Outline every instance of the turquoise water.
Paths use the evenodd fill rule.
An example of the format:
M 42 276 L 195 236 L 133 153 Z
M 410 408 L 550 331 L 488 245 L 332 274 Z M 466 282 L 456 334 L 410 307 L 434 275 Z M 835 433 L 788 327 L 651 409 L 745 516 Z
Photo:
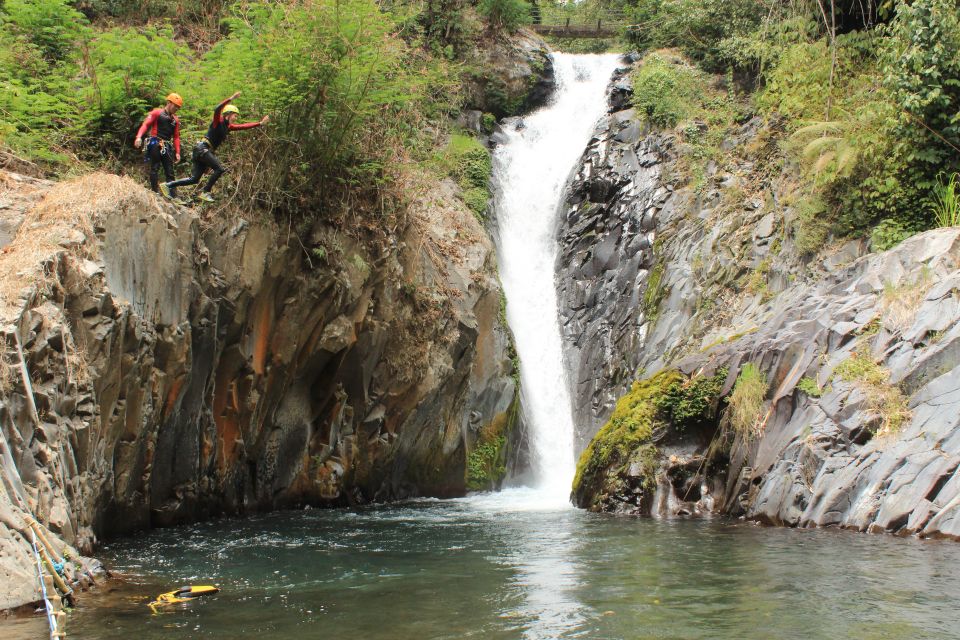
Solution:
M 453 501 L 423 501 L 362 509 L 289 512 L 155 531 L 110 545 L 101 553 L 111 567 L 129 577 L 108 593 L 86 594 L 69 621 L 70 639 L 239 638 L 379 638 L 423 640 L 437 638 L 711 638 L 960 638 L 960 544 L 838 532 L 762 528 L 746 523 L 692 520 L 661 521 L 596 515 L 569 508 L 538 509 L 537 495 L 520 491 Z M 154 615 L 145 603 L 158 593 L 185 583 L 218 584 L 221 594 Z M 28 628 L 43 630 L 34 620 L 10 626 L 27 636 Z

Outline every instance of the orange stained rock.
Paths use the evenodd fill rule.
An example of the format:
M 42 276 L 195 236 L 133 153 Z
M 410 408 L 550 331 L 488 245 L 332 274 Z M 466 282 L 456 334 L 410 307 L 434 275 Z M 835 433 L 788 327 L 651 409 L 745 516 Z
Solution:
M 234 399 L 234 394 L 236 390 L 236 381 L 228 371 L 218 371 L 216 376 L 213 403 L 213 413 L 217 431 L 217 465 L 222 472 L 228 469 L 236 459 L 237 443 L 240 437 L 239 415 L 234 406 L 230 406 L 230 401 Z
M 253 330 L 253 356 L 252 367 L 256 374 L 263 376 L 269 347 L 270 334 L 273 326 L 273 314 L 272 301 L 269 297 L 265 296 L 258 301 L 259 308 L 255 318 Z
M 164 419 L 168 418 L 177 400 L 185 382 L 185 377 L 181 376 L 174 380 L 169 389 L 166 397 L 162 414 Z

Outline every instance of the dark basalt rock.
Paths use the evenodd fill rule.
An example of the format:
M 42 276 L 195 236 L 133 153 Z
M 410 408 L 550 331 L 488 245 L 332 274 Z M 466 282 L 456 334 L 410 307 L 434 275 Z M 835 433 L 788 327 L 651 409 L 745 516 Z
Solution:
M 654 267 L 655 216 L 663 202 L 665 191 L 660 179 L 664 142 L 638 121 L 632 109 L 621 109 L 632 92 L 624 70 L 617 72 L 610 91 L 611 113 L 601 120 L 587 148 L 573 172 L 561 212 L 557 274 L 558 304 L 567 367 L 570 375 L 577 451 L 581 450 L 605 420 L 614 403 L 634 378 L 642 347 L 646 314 L 643 303 L 650 270 Z

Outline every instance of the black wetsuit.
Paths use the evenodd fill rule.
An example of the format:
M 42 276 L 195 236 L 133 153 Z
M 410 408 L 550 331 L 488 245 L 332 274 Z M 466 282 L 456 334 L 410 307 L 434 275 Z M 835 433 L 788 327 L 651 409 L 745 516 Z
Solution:
M 214 111 L 214 115 L 205 137 L 194 146 L 192 153 L 192 172 L 190 177 L 167 183 L 173 196 L 177 187 L 197 184 L 208 169 L 212 172 L 202 191 L 209 193 L 219 178 L 225 173 L 226 169 L 217 157 L 214 152 L 225 140 L 230 131 L 254 128 L 260 126 L 259 122 L 236 124 L 230 124 L 222 116 L 222 110 L 230 102 L 229 98 L 218 105 Z
M 167 182 L 175 178 L 174 169 L 175 156 L 180 150 L 180 126 L 179 119 L 162 108 L 157 108 L 150 112 L 137 133 L 137 137 L 142 139 L 149 131 L 149 136 L 146 140 L 144 146 L 144 161 L 149 164 L 149 178 L 151 187 L 156 193 L 159 183 L 159 169 L 162 165 Z

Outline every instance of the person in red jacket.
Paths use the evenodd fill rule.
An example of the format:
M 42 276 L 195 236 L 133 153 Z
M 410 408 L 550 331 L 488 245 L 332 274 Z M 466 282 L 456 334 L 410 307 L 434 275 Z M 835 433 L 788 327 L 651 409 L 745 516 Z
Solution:
M 210 192 L 217 181 L 227 170 L 216 156 L 214 152 L 226 139 L 230 131 L 249 129 L 265 125 L 269 120 L 269 116 L 264 116 L 259 122 L 235 123 L 240 111 L 230 103 L 240 95 L 238 91 L 215 107 L 212 120 L 206 135 L 192 150 L 192 173 L 190 177 L 175 181 L 170 181 L 160 186 L 161 192 L 169 198 L 175 198 L 177 187 L 197 184 L 208 169 L 212 172 L 201 192 L 197 197 L 208 202 L 214 202 Z
M 166 181 L 174 180 L 174 162 L 180 162 L 180 122 L 175 113 L 183 106 L 183 98 L 178 93 L 170 93 L 166 98 L 166 106 L 150 111 L 140 127 L 134 141 L 134 147 L 140 149 L 144 144 L 144 136 L 148 134 L 144 155 L 145 162 L 149 164 L 149 175 L 151 190 L 159 192 L 159 167 L 163 167 Z

